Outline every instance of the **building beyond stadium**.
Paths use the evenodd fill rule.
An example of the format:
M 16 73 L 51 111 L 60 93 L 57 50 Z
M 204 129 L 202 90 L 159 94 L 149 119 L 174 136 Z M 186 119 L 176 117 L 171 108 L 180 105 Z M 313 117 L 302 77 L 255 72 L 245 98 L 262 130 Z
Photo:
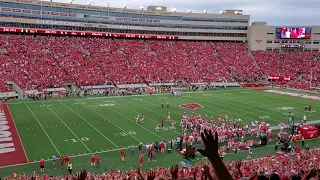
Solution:
M 250 15 L 242 15 L 242 10 L 225 10 L 220 14 L 168 12 L 166 7 L 160 6 L 150 6 L 145 10 L 138 10 L 122 8 L 101 7 L 95 6 L 28 0 L 0 0 L 0 31 L 23 33 L 65 34 L 70 35 L 102 36 L 153 39 L 171 39 L 194 40 L 235 41 L 240 41 L 247 42 L 250 49 L 255 50 L 285 49 L 289 50 L 299 48 L 307 51 L 320 49 L 320 26 L 284 27 L 268 26 L 266 22 L 253 22 L 250 27 Z M 286 31 L 299 31 L 303 36 L 290 38 Z

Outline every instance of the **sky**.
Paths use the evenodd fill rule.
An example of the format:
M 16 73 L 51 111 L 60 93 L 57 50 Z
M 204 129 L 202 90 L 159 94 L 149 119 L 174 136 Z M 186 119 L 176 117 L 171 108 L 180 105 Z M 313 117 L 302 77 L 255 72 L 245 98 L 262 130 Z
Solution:
M 209 13 L 215 14 L 219 14 L 219 11 L 228 9 L 243 10 L 243 14 L 250 15 L 251 22 L 262 21 L 271 26 L 297 26 L 320 25 L 320 0 L 90 0 L 92 6 L 107 6 L 107 3 L 110 3 L 110 7 L 122 8 L 128 4 L 128 9 L 139 9 L 140 5 L 146 7 L 150 5 L 161 6 L 166 6 L 168 11 L 172 8 L 176 8 L 180 12 L 186 12 L 190 9 L 194 10 L 194 12 L 203 13 L 203 10 L 209 10 Z M 89 0 L 74 0 L 73 4 L 87 4 Z M 68 0 L 52 0 L 56 2 L 71 2 Z

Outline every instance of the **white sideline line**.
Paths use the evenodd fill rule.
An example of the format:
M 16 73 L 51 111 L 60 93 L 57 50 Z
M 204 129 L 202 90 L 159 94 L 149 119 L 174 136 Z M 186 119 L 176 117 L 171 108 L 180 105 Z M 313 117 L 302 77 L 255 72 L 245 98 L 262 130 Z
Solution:
M 61 155 L 57 148 L 54 144 L 52 140 L 51 139 L 42 125 L 38 119 L 31 110 L 26 103 L 25 105 L 27 108 L 31 113 L 37 121 L 40 126 L 46 135 L 53 146 L 58 154 L 59 154 L 60 157 Z
M 131 147 L 123 148 L 115 149 L 103 151 L 92 153 L 82 154 L 70 156 L 68 157 L 79 157 L 91 155 L 106 153 L 111 152 L 118 151 L 122 150 L 129 149 L 132 147 L 136 148 L 137 147 L 139 146 L 129 146 Z M 8 167 L 12 167 L 24 165 L 31 164 L 39 163 L 41 161 L 32 161 L 34 162 L 26 163 L 22 163 L 13 165 L 5 166 L 0 167 L 0 169 L 6 168 Z M 262 149 L 275 146 L 276 145 L 268 145 L 270 146 L 265 146 L 257 148 L 253 148 L 255 149 L 253 150 Z M 305 141 L 310 141 L 320 139 L 320 137 L 316 138 L 310 139 L 305 139 Z M 237 152 L 239 153 L 247 151 L 248 150 L 244 150 Z M 234 154 L 230 153 L 225 156 L 234 155 L 236 154 Z M 48 159 L 50 160 L 44 160 L 47 161 L 52 161 L 52 159 Z M 317 149 L 315 148 L 309 148 L 312 149 Z
M 28 159 L 25 149 L 23 144 L 18 130 L 14 120 L 11 112 L 7 104 L 6 107 L 8 109 L 9 115 L 10 115 L 16 130 L 16 132 L 17 132 L 20 143 L 21 144 L 26 158 Z
M 128 96 L 130 95 L 122 96 L 110 96 L 96 97 L 84 98 L 86 97 L 78 98 L 72 98 L 68 99 L 67 97 L 61 98 L 60 98 L 56 100 L 51 99 L 43 101 L 43 100 L 38 101 L 38 100 L 33 101 L 17 102 L 13 102 L 9 101 L 8 104 L 22 104 L 27 103 L 27 104 L 49 102 L 64 101 L 90 99 L 115 98 L 124 98 L 133 97 L 137 97 L 142 96 L 140 97 L 147 96 L 167 96 L 171 93 L 161 93 L 157 94 L 153 94 L 151 95 L 149 94 L 134 95 Z M 200 91 L 188 92 L 183 92 L 183 94 L 201 93 L 203 92 L 212 93 L 218 93 L 228 91 L 251 91 L 250 89 L 240 88 L 238 89 L 221 90 L 215 91 L 217 90 Z M 17 101 L 19 101 L 18 99 Z
M 121 148 L 109 150 L 97 152 L 92 152 L 85 154 L 81 154 L 70 156 L 69 157 L 71 158 L 76 157 L 80 157 L 84 156 L 93 155 L 105 153 L 117 151 L 128 149 L 131 149 L 129 148 L 133 147 L 135 148 L 139 146 L 132 146 L 125 148 Z M 14 167 L 23 165 L 32 164 L 38 163 L 41 161 L 34 161 L 27 163 L 23 163 L 12 165 L 4 166 L 0 167 L 0 169 L 6 168 L 9 167 Z M 48 159 L 50 160 L 44 160 L 47 161 L 52 161 L 52 159 Z
M 70 131 L 82 144 L 90 153 L 92 152 L 83 142 L 82 140 L 81 142 L 81 140 L 70 128 L 57 114 L 44 103 L 42 101 L 42 105 L 43 104 L 57 117 Z
M 59 100 L 58 102 L 74 113 L 78 116 L 83 120 L 94 129 L 106 139 L 110 142 L 117 148 L 119 148 L 116 144 L 107 137 L 97 129 L 90 123 L 86 120 L 84 119 L 86 118 L 84 118 L 76 112 L 61 102 Z
M 158 137 L 159 138 L 164 139 L 166 139 L 154 133 L 148 129 L 144 127 L 139 124 L 136 123 L 127 117 L 123 115 L 122 114 L 115 111 L 110 108 L 106 107 L 107 108 L 115 113 L 116 113 L 132 122 L 137 125 L 141 127 L 143 129 L 154 135 Z M 98 104 L 100 103 L 95 102 L 97 101 L 92 100 L 94 103 Z

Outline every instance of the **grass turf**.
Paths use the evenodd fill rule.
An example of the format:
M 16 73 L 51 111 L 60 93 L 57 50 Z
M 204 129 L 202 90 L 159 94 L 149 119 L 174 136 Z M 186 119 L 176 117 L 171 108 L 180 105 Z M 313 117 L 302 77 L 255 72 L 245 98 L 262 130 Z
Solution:
M 227 111 L 230 119 L 242 119 L 245 124 L 258 119 L 269 122 L 273 125 L 277 125 L 280 120 L 287 120 L 289 111 L 295 112 L 296 120 L 300 120 L 306 114 L 309 120 L 319 120 L 319 112 L 306 113 L 304 109 L 305 105 L 312 104 L 313 110 L 318 110 L 320 106 L 320 101 L 245 89 L 230 89 L 204 92 L 183 93 L 181 97 L 171 97 L 166 94 L 156 95 L 115 97 L 58 99 L 43 101 L 25 101 L 9 103 L 9 107 L 18 130 L 30 164 L 10 167 L 0 168 L 0 176 L 9 175 L 15 169 L 19 174 L 23 172 L 30 173 L 34 171 L 39 172 L 39 163 L 34 161 L 51 158 L 52 154 L 69 155 L 74 166 L 74 171 L 81 169 L 89 169 L 90 158 L 92 154 L 99 154 L 101 158 L 101 169 L 90 170 L 94 172 L 101 172 L 107 169 L 118 168 L 125 170 L 139 166 L 139 161 L 136 148 L 134 157 L 129 157 L 129 150 L 126 150 L 127 162 L 120 162 L 119 149 L 126 148 L 132 145 L 137 146 L 139 142 L 147 143 L 175 138 L 181 131 L 178 125 L 183 112 L 212 116 L 217 117 L 219 113 L 224 115 Z M 158 155 L 157 162 L 146 163 L 146 157 L 143 158 L 145 162 L 142 169 L 173 165 L 183 159 L 175 150 L 172 154 Z M 168 112 L 171 112 L 171 117 L 177 122 L 176 129 L 161 130 L 159 133 L 155 132 L 155 125 L 167 117 Z M 67 174 L 67 169 L 61 169 L 58 161 L 57 168 L 53 168 L 50 160 L 46 164 L 46 174 L 51 175 Z M 196 110 L 181 109 L 180 104 L 197 103 L 204 107 Z M 255 151 L 254 156 L 259 157 L 263 156 L 271 151 L 274 147 L 268 146 Z M 143 124 L 134 122 L 136 114 L 145 114 L 145 120 Z M 236 156 L 232 155 L 226 159 L 237 159 L 245 157 L 247 153 L 240 152 Z M 310 147 L 316 146 L 320 141 L 316 139 L 309 142 Z M 170 108 L 161 108 L 161 103 L 170 103 Z M 204 159 L 201 157 L 197 157 L 191 164 Z M 169 123 L 164 125 L 168 127 Z

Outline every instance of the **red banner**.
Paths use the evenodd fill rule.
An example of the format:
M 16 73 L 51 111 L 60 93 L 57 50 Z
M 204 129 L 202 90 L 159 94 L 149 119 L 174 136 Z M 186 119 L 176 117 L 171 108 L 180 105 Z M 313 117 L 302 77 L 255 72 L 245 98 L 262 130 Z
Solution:
M 282 76 L 268 76 L 268 79 L 271 80 L 283 80 L 287 81 L 294 80 L 290 77 Z
M 30 29 L 14 28 L 10 28 L 0 27 L 0 32 L 4 32 L 21 33 L 28 33 L 49 34 L 53 34 L 51 35 L 58 34 L 72 35 L 85 36 L 101 36 L 116 37 L 127 38 L 146 39 L 162 39 L 166 40 L 175 39 L 179 39 L 179 37 L 177 36 L 163 36 L 151 35 L 129 34 L 112 34 L 101 32 L 93 32 L 73 31 L 55 30 L 35 29 Z

